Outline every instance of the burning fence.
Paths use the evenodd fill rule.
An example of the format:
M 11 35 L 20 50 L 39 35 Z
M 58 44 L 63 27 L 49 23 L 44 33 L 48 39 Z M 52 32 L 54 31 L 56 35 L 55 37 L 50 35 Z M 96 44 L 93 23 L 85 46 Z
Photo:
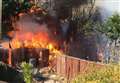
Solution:
M 29 36 L 32 38 L 28 40 L 29 39 L 27 39 L 21 41 L 18 39 L 13 39 L 13 41 L 8 42 L 8 45 L 10 45 L 8 49 L 2 48 L 0 50 L 0 55 L 2 55 L 1 59 L 3 59 L 1 60 L 11 65 L 12 64 L 14 66 L 18 65 L 20 62 L 25 61 L 30 62 L 28 61 L 32 58 L 35 59 L 36 62 L 34 63 L 36 63 L 42 67 L 47 66 L 48 66 L 49 62 L 55 59 L 57 56 L 62 55 L 62 52 L 61 52 L 55 48 L 55 44 L 47 40 L 49 39 L 45 38 L 46 37 L 45 34 L 43 38 L 39 33 L 39 35 L 36 36 L 36 35 L 33 37 Z M 7 45 L 3 43 L 3 46 L 8 47 L 4 45 Z M 37 36 L 38 36 L 40 37 L 38 38 Z M 25 34 L 24 36 L 26 36 Z
M 59 42 L 55 40 L 54 36 L 53 35 L 48 28 L 49 26 L 44 23 L 40 24 L 35 22 L 37 21 L 34 20 L 34 16 L 29 15 L 25 15 L 20 18 L 20 20 L 16 23 L 16 27 L 20 30 L 19 31 L 15 31 L 14 36 L 14 38 L 10 41 L 4 42 L 1 44 L 3 48 L 0 49 L 0 55 L 2 55 L 7 56 L 7 60 L 5 61 L 4 60 L 4 58 L 2 57 L 0 58 L 5 62 L 8 62 L 6 63 L 14 65 L 18 64 L 23 61 L 27 61 L 28 62 L 30 58 L 32 58 L 36 59 L 37 62 L 35 62 L 44 66 L 48 65 L 50 61 L 54 59 L 58 56 L 62 55 L 62 52 L 57 49 L 59 44 L 58 44 Z M 6 50 L 4 49 L 7 48 Z

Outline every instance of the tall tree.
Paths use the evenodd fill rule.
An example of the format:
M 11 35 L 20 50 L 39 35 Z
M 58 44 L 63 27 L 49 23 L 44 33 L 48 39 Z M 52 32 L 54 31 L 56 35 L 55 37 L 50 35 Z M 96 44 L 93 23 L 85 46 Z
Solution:
M 113 59 L 117 58 L 117 60 L 120 56 L 119 57 L 120 53 L 119 55 L 120 51 L 120 43 L 119 45 L 120 41 L 119 38 L 120 40 L 120 15 L 118 14 L 114 14 L 106 20 L 102 25 L 99 30 L 101 32 L 104 34 L 105 34 L 105 35 L 110 41 L 111 42 L 107 44 L 109 44 L 109 48 L 111 49 L 111 53 L 112 57 L 111 55 L 111 59 L 114 63 L 115 62 L 117 61 Z

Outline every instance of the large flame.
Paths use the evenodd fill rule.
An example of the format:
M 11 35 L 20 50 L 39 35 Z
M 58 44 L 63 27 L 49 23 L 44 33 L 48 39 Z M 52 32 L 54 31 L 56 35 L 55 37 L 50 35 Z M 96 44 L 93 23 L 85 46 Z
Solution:
M 21 48 L 21 47 L 30 48 L 45 48 L 49 49 L 50 53 L 49 60 L 50 61 L 54 59 L 58 56 L 62 55 L 62 52 L 58 50 L 57 49 L 58 45 L 59 46 L 57 41 L 55 40 L 53 40 L 55 39 L 49 36 L 52 34 L 49 34 L 48 26 L 46 26 L 46 24 L 41 25 L 36 23 L 36 21 L 34 21 L 34 14 L 32 18 L 31 16 L 32 14 L 41 13 L 41 11 L 43 15 L 46 15 L 47 14 L 46 11 L 40 8 L 37 9 L 33 6 L 30 10 L 30 15 L 26 15 L 25 13 L 20 13 L 19 15 L 20 19 L 17 23 L 16 29 L 17 27 L 19 31 L 16 32 L 15 37 L 11 42 L 12 49 Z M 9 45 L 5 43 L 5 47 L 9 48 Z M 9 63 L 11 64 L 11 62 L 9 59 Z M 56 33 L 57 32 L 53 33 L 56 34 Z M 11 57 L 11 54 L 10 55 Z
M 49 49 L 50 52 L 49 61 L 53 60 L 58 56 L 62 55 L 62 52 L 59 50 L 57 48 L 58 43 L 50 38 L 48 34 L 49 33 L 43 32 L 41 32 L 34 34 L 31 32 L 26 32 L 28 33 L 23 33 L 20 35 L 21 34 L 17 34 L 15 38 L 13 39 L 11 44 L 14 49 L 23 47 L 28 48 L 45 48 Z

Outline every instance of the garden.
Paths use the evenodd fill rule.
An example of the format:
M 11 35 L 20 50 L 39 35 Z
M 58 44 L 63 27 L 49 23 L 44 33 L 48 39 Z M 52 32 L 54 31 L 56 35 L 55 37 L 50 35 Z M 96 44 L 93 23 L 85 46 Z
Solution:
M 100 8 L 96 4 L 97 0 L 84 0 L 86 1 L 78 0 L 62 0 L 60 1 L 54 0 L 2 0 L 2 3 L 0 5 L 2 5 L 1 25 L 0 44 L 0 83 L 59 83 L 120 83 L 120 16 L 119 12 L 114 12 L 103 20 L 102 14 Z

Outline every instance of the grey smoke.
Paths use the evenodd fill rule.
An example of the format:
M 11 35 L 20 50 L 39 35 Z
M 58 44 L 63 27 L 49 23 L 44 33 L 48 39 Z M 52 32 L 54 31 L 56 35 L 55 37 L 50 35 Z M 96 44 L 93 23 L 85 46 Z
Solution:
M 30 32 L 34 33 L 43 31 L 44 32 L 48 32 L 47 25 L 45 24 L 40 24 L 36 22 L 33 16 L 28 15 L 24 15 L 24 17 L 23 15 L 17 23 L 17 28 L 19 28 L 21 32 Z
M 31 40 L 33 36 L 39 33 L 43 32 L 47 34 L 49 34 L 47 35 L 51 37 L 50 32 L 48 29 L 46 24 L 45 23 L 41 24 L 35 21 L 35 19 L 33 15 L 29 15 L 27 14 L 22 16 L 21 16 L 19 20 L 16 25 L 16 29 L 17 27 L 19 31 L 17 31 L 16 35 L 19 40 L 24 40 L 28 37 L 26 36 L 31 36 Z
M 109 17 L 115 13 L 119 13 L 120 15 L 120 0 L 96 0 L 96 6 L 99 7 L 102 18 L 103 21 L 107 19 Z M 104 48 L 104 58 L 106 63 L 108 63 L 111 55 L 111 51 L 110 53 L 111 50 L 109 48 L 109 42 L 110 42 L 107 37 L 104 36 L 106 35 L 100 35 L 100 41 L 98 41 L 102 43 L 101 44 L 100 46 L 103 48 Z

